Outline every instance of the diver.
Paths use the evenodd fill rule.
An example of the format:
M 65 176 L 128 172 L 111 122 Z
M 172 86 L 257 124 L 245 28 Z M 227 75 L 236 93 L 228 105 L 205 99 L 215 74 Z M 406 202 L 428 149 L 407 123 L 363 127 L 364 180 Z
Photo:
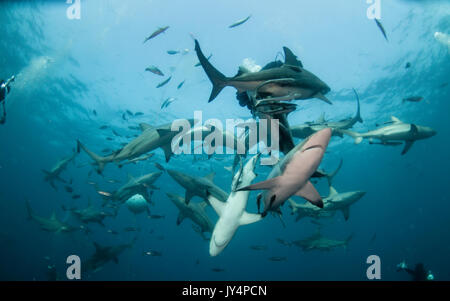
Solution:
M 405 261 L 403 261 L 397 265 L 397 271 L 401 271 L 401 270 L 405 271 L 412 276 L 412 281 L 430 281 L 434 280 L 434 276 L 431 271 L 427 272 L 425 268 L 423 263 L 419 263 L 415 266 L 414 270 L 408 268 L 408 267 Z
M 0 118 L 0 124 L 4 124 L 6 121 L 6 98 L 7 94 L 9 94 L 11 87 L 10 89 L 10 84 L 15 81 L 15 77 L 14 75 L 6 81 L 2 80 L 0 80 L 0 103 L 2 107 L 2 114 Z

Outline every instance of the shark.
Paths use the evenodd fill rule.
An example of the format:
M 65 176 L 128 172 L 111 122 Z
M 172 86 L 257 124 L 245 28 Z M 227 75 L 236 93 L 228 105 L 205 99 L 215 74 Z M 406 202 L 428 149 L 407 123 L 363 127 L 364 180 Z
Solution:
M 55 190 L 56 188 L 54 181 L 57 180 L 64 183 L 68 183 L 65 180 L 60 177 L 60 174 L 67 168 L 68 164 L 74 160 L 78 153 L 74 151 L 73 154 L 58 161 L 53 167 L 50 171 L 42 170 L 44 172 L 45 176 L 45 181 L 50 183 L 51 187 L 52 186 Z
M 187 205 L 194 196 L 198 196 L 208 201 L 208 194 L 212 195 L 216 198 L 223 202 L 227 200 L 228 196 L 226 192 L 216 185 L 213 182 L 215 176 L 214 172 L 204 177 L 198 177 L 183 173 L 179 171 L 167 169 L 167 173 L 179 184 L 186 189 L 185 198 L 186 205 Z
M 97 166 L 97 172 L 101 174 L 106 164 L 109 163 L 114 162 L 120 165 L 119 163 L 126 160 L 132 160 L 158 148 L 161 148 L 164 152 L 166 161 L 168 163 L 172 154 L 171 145 L 172 139 L 180 132 L 171 130 L 172 123 L 165 124 L 160 126 L 154 127 L 148 124 L 141 123 L 140 128 L 142 132 L 138 137 L 134 139 L 122 148 L 116 151 L 111 155 L 103 157 L 96 154 L 87 148 L 78 140 L 77 141 L 78 148 L 77 149 L 79 153 L 82 148 L 94 161 Z M 194 120 L 190 118 L 189 122 L 192 127 L 194 124 Z
M 96 272 L 100 271 L 108 262 L 113 261 L 117 264 L 119 261 L 118 256 L 126 250 L 132 248 L 136 239 L 136 237 L 133 241 L 127 244 L 122 244 L 114 246 L 102 246 L 95 242 L 93 243 L 95 247 L 95 252 L 84 264 L 82 268 L 83 271 L 88 272 L 86 271 Z
M 114 216 L 113 214 L 104 211 L 100 211 L 96 209 L 95 208 L 92 204 L 90 200 L 89 199 L 88 207 L 87 207 L 83 209 L 79 209 L 75 208 L 67 209 L 63 206 L 63 210 L 67 211 L 68 210 L 82 222 L 86 224 L 89 223 L 97 223 L 103 226 L 105 226 L 103 222 L 104 218 Z
M 212 83 L 213 88 L 208 102 L 212 102 L 225 87 L 230 86 L 236 88 L 238 94 L 245 93 L 249 91 L 254 92 L 262 98 L 292 96 L 289 98 L 298 100 L 302 99 L 317 98 L 331 104 L 331 102 L 324 96 L 330 91 L 330 87 L 312 73 L 303 68 L 303 64 L 297 58 L 289 48 L 284 47 L 285 59 L 284 64 L 278 61 L 270 63 L 257 72 L 246 72 L 241 67 L 237 75 L 231 78 L 227 77 L 217 70 L 208 60 L 204 55 L 197 40 L 195 40 L 195 48 L 199 61 L 208 77 Z
M 72 232 L 78 230 L 77 228 L 63 222 L 57 219 L 55 212 L 52 213 L 50 218 L 46 218 L 35 215 L 32 209 L 28 200 L 26 202 L 26 207 L 29 220 L 33 220 L 39 225 L 41 229 L 48 232 L 59 233 L 67 233 Z
M 331 137 L 332 132 L 330 128 L 326 128 L 307 138 L 295 147 L 281 160 L 274 167 L 268 176 L 268 180 L 240 188 L 237 191 L 248 190 L 268 190 L 263 194 L 258 194 L 257 201 L 259 210 L 261 198 L 263 198 L 264 206 L 263 217 L 267 215 L 268 211 L 273 211 L 281 213 L 279 209 L 284 202 L 293 195 L 299 196 L 319 207 L 323 209 L 323 202 L 321 197 L 313 185 L 310 181 L 311 176 L 315 173 L 321 162 Z
M 193 221 L 199 228 L 199 232 L 205 240 L 204 233 L 213 233 L 214 225 L 208 216 L 205 210 L 209 204 L 205 201 L 201 202 L 191 202 L 187 205 L 183 197 L 170 193 L 166 193 L 166 194 L 173 204 L 178 208 L 179 212 L 176 223 L 179 225 L 187 218 Z
M 435 130 L 429 127 L 406 123 L 394 116 L 391 116 L 391 121 L 386 123 L 387 125 L 365 133 L 359 133 L 348 130 L 338 130 L 341 132 L 350 136 L 355 139 L 355 144 L 361 143 L 364 138 L 368 138 L 370 144 L 393 145 L 391 146 L 399 145 L 403 140 L 405 143 L 401 155 L 405 155 L 411 148 L 415 141 L 429 138 L 437 134 Z M 380 141 L 376 143 L 374 140 Z
M 356 96 L 357 104 L 357 110 L 355 116 L 335 122 L 326 121 L 323 113 L 315 122 L 308 122 L 304 124 L 290 127 L 290 130 L 293 137 L 297 138 L 304 139 L 318 131 L 328 127 L 333 130 L 332 135 L 335 136 L 343 137 L 343 133 L 337 130 L 343 130 L 350 129 L 358 122 L 363 123 L 360 113 L 360 101 L 357 92 L 353 89 Z
M 321 235 L 320 231 L 317 231 L 316 233 L 309 237 L 305 239 L 301 240 L 293 241 L 292 244 L 300 248 L 304 251 L 318 250 L 325 251 L 330 251 L 335 248 L 342 247 L 346 249 L 349 243 L 353 236 L 353 234 L 348 237 L 347 239 L 343 240 L 338 240 L 330 239 L 326 238 Z
M 237 230 L 240 226 L 254 223 L 260 221 L 263 217 L 259 214 L 255 214 L 246 212 L 247 202 L 249 197 L 250 191 L 237 191 L 238 187 L 250 185 L 251 183 L 256 177 L 254 170 L 260 154 L 256 154 L 243 166 L 241 162 L 241 168 L 234 176 L 232 181 L 231 192 L 225 203 L 219 200 L 212 195 L 208 195 L 208 199 L 211 205 L 218 215 L 219 219 L 214 228 L 210 241 L 210 245 L 209 252 L 211 256 L 216 256 L 221 253 L 230 242 Z

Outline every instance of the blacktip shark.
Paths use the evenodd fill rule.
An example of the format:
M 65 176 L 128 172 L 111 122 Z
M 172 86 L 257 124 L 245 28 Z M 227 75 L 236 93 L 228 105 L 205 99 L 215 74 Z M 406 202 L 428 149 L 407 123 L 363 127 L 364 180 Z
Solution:
M 93 243 L 95 247 L 95 253 L 86 261 L 82 267 L 83 271 L 97 272 L 101 270 L 107 262 L 114 261 L 117 265 L 119 261 L 117 257 L 127 249 L 132 248 L 136 239 L 136 237 L 133 241 L 127 244 L 123 244 L 115 246 L 102 246 L 95 242 Z
M 344 240 L 338 240 L 330 239 L 326 238 L 321 235 L 320 231 L 317 231 L 316 233 L 306 239 L 294 241 L 292 242 L 295 246 L 299 247 L 304 251 L 318 250 L 325 251 L 330 251 L 335 248 L 342 247 L 346 249 L 349 243 L 353 236 L 352 234 Z
M 38 224 L 42 230 L 49 232 L 60 233 L 65 233 L 72 232 L 78 230 L 77 228 L 67 224 L 57 219 L 56 214 L 53 212 L 50 218 L 46 218 L 35 215 L 30 205 L 28 199 L 26 202 L 26 206 L 28 217 L 29 220 L 33 220 L 38 223 Z
M 216 185 L 213 182 L 215 174 L 214 172 L 210 174 L 205 177 L 199 177 L 193 176 L 174 170 L 166 170 L 170 176 L 179 184 L 186 189 L 185 198 L 186 205 L 187 203 L 188 205 L 193 196 L 198 196 L 208 201 L 208 195 L 210 194 L 221 201 L 226 201 L 228 197 L 228 194 Z
M 370 144 L 393 145 L 400 145 L 402 141 L 406 142 L 404 148 L 401 154 L 404 155 L 410 150 L 415 141 L 429 138 L 436 135 L 436 131 L 429 127 L 405 123 L 394 116 L 391 117 L 391 122 L 387 122 L 388 125 L 366 133 L 359 133 L 348 130 L 338 130 L 345 134 L 346 134 L 354 138 L 356 144 L 361 143 L 364 138 L 369 138 Z M 379 142 L 374 142 L 373 139 L 379 140 Z
M 314 122 L 308 122 L 304 124 L 290 127 L 290 130 L 293 137 L 303 139 L 313 134 L 318 131 L 328 127 L 333 129 L 332 136 L 343 136 L 342 132 L 336 130 L 343 130 L 350 129 L 358 122 L 363 123 L 360 113 L 360 101 L 357 92 L 353 89 L 356 96 L 357 104 L 357 110 L 355 116 L 350 118 L 345 119 L 335 122 L 330 122 L 325 120 L 324 114 L 322 114 L 318 120 Z
M 293 96 L 289 99 L 301 99 L 318 98 L 330 104 L 332 103 L 324 96 L 330 91 L 330 87 L 312 73 L 303 68 L 303 65 L 292 52 L 289 48 L 284 47 L 285 59 L 284 64 L 280 62 L 274 62 L 270 63 L 257 72 L 246 72 L 241 68 L 237 75 L 230 78 L 225 76 L 214 67 L 212 65 L 204 55 L 197 40 L 195 40 L 195 49 L 199 60 L 203 68 L 213 85 L 212 92 L 208 101 L 210 102 L 215 99 L 222 89 L 228 86 L 232 86 L 238 90 L 238 94 L 251 91 L 264 98 L 273 97 L 284 97 L 288 95 Z
M 241 190 L 268 190 L 263 194 L 258 195 L 257 201 L 259 210 L 261 198 L 263 198 L 264 206 L 263 217 L 267 215 L 268 211 L 274 211 L 280 213 L 279 208 L 289 198 L 293 195 L 302 197 L 318 207 L 323 208 L 323 202 L 321 197 L 313 185 L 310 181 L 311 176 L 315 173 L 321 162 L 331 137 L 331 129 L 327 128 L 316 133 L 303 141 L 290 151 L 271 171 L 266 181 L 261 182 L 238 189 Z
M 289 198 L 289 204 L 292 210 L 292 214 L 297 214 L 296 221 L 298 221 L 304 217 L 310 217 L 314 218 L 327 217 L 334 215 L 334 211 L 341 211 L 346 221 L 349 219 L 350 213 L 350 206 L 360 200 L 367 192 L 361 191 L 355 191 L 339 193 L 337 191 L 334 187 L 330 185 L 329 191 L 329 195 L 323 199 L 324 207 L 321 209 L 311 205 L 310 203 L 302 204 L 298 204 Z
M 89 198 L 88 207 L 81 209 L 74 208 L 68 209 L 67 210 L 64 206 L 62 210 L 69 211 L 75 216 L 83 223 L 87 224 L 88 223 L 97 223 L 103 226 L 105 226 L 103 222 L 104 218 L 114 216 L 113 214 L 103 211 L 94 208 Z
M 199 227 L 199 234 L 205 239 L 204 233 L 213 233 L 214 225 L 208 216 L 205 209 L 208 205 L 208 203 L 204 201 L 200 202 L 191 202 L 187 205 L 183 197 L 170 193 L 166 193 L 166 194 L 173 204 L 178 208 L 179 212 L 176 223 L 180 225 L 186 217 L 191 220 Z
M 62 159 L 58 161 L 50 171 L 42 170 L 45 174 L 45 181 L 49 182 L 51 186 L 55 189 L 56 189 L 54 182 L 56 180 L 61 181 L 59 182 L 67 183 L 65 180 L 60 177 L 61 172 L 62 172 L 66 169 L 68 164 L 74 160 L 78 153 L 74 151 L 73 154 L 68 157 Z
M 211 256 L 216 256 L 222 252 L 229 243 L 240 226 L 254 223 L 260 221 L 263 217 L 259 214 L 246 213 L 247 202 L 249 197 L 250 191 L 238 191 L 238 187 L 250 185 L 251 183 L 256 177 L 254 170 L 260 154 L 258 154 L 253 157 L 243 166 L 241 161 L 241 169 L 234 175 L 231 188 L 232 191 L 225 203 L 219 200 L 212 195 L 207 196 L 211 205 L 219 216 L 219 219 L 216 224 L 213 231 L 210 242 L 210 247 L 209 252 Z
M 101 173 L 107 163 L 115 162 L 118 163 L 125 160 L 131 160 L 145 154 L 158 148 L 160 148 L 164 151 L 166 162 L 168 162 L 172 154 L 171 147 L 171 140 L 180 132 L 176 131 L 171 131 L 171 123 L 155 127 L 141 122 L 140 126 L 142 133 L 136 138 L 123 147 L 123 148 L 116 151 L 111 155 L 104 157 L 98 155 L 88 149 L 77 139 L 78 147 L 78 153 L 82 149 L 94 160 L 97 167 L 97 172 Z M 192 127 L 194 124 L 194 119 L 190 119 L 189 122 Z

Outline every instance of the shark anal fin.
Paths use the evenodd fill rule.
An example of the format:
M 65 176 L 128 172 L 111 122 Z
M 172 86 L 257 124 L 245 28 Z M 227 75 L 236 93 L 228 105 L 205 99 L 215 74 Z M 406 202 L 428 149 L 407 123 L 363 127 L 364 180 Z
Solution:
M 401 155 L 405 155 L 410 149 L 412 146 L 414 142 L 415 141 L 410 140 L 405 142 L 405 146 L 401 154 Z
M 215 211 L 220 217 L 223 213 L 226 204 L 220 201 L 212 195 L 208 194 L 208 200 Z
M 260 214 L 256 214 L 248 213 L 244 211 L 239 221 L 240 225 L 245 225 L 257 222 L 261 220 L 262 218 Z
M 299 196 L 305 199 L 310 202 L 314 205 L 318 206 L 319 208 L 323 208 L 323 203 L 322 199 L 316 189 L 310 181 L 308 181 L 300 190 L 295 193 L 295 195 Z
M 236 191 L 258 190 L 269 190 L 277 185 L 279 178 L 280 177 L 274 177 L 276 178 L 269 179 L 265 181 L 259 182 L 252 185 L 247 186 L 242 188 L 240 188 Z

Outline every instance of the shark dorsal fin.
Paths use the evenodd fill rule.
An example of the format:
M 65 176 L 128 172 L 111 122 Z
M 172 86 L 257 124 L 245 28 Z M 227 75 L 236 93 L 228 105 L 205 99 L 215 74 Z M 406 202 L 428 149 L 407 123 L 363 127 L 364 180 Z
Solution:
M 325 123 L 325 114 L 323 111 L 322 113 L 318 119 L 317 119 L 316 123 Z
M 213 172 L 204 177 L 206 179 L 212 182 L 213 182 L 215 176 L 215 172 Z
M 391 116 L 391 121 L 394 123 L 402 123 L 402 121 L 396 117 L 395 116 Z
M 297 67 L 303 67 L 302 63 L 297 58 L 289 48 L 285 47 L 283 47 L 283 48 L 285 55 L 285 65 Z
M 329 197 L 332 196 L 337 195 L 338 193 L 334 187 L 330 186 L 329 189 Z
M 142 132 L 143 131 L 144 131 L 148 129 L 152 129 L 153 127 L 151 125 L 144 123 L 140 123 L 139 126 Z

